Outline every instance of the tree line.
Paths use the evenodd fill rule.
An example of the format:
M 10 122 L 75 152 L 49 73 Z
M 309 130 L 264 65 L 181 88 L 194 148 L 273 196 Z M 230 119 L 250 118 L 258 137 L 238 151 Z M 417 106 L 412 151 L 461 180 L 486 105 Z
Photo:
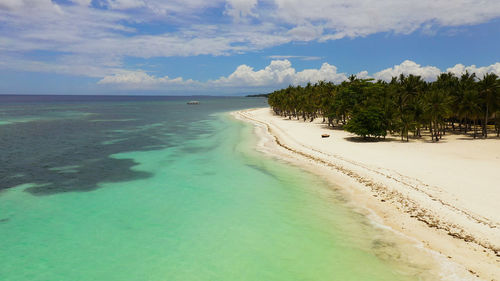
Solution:
M 426 82 L 419 76 L 402 74 L 388 82 L 369 79 L 360 79 L 352 75 L 345 81 L 339 84 L 321 81 L 314 84 L 309 83 L 305 86 L 292 86 L 269 93 L 268 102 L 276 114 L 286 117 L 312 121 L 319 116 L 330 126 L 339 126 L 362 137 L 385 137 L 388 133 L 401 136 L 401 140 L 409 141 L 410 136 L 421 139 L 423 130 L 429 133 L 433 141 L 438 141 L 450 130 L 470 134 L 475 138 L 480 136 L 486 138 L 490 132 L 495 132 L 498 138 L 500 131 L 500 79 L 496 74 L 488 73 L 480 79 L 474 74 L 466 73 L 458 77 L 451 73 L 443 73 L 433 82 Z

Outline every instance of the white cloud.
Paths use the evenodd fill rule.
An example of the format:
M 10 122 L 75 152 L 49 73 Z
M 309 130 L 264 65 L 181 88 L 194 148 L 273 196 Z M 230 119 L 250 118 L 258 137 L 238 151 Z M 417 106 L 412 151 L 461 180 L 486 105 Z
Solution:
M 333 65 L 327 63 L 323 63 L 320 69 L 306 69 L 300 72 L 297 72 L 296 76 L 294 80 L 294 84 L 303 84 L 309 82 L 315 82 L 324 80 L 325 81 L 330 81 L 335 83 L 339 83 L 347 79 L 346 73 L 337 73 L 337 67 Z
M 291 40 L 298 41 L 309 41 L 314 40 L 320 38 L 323 32 L 323 27 L 321 26 L 317 26 L 307 23 L 308 24 L 303 24 L 295 27 L 291 29 L 286 33 L 291 36 Z
M 436 77 L 442 72 L 439 68 L 432 66 L 422 66 L 414 62 L 409 60 L 405 60 L 405 61 L 398 65 L 383 70 L 373 74 L 374 78 L 386 81 L 390 81 L 392 77 L 398 76 L 401 74 L 409 75 L 410 74 L 421 76 L 423 80 L 428 81 L 432 81 L 436 79 Z
M 196 14 L 207 8 L 216 7 L 224 3 L 224 0 L 212 0 L 210 1 L 200 0 L 127 0 L 96 0 L 102 5 L 113 10 L 121 10 L 124 12 L 132 12 L 122 10 L 137 10 L 141 9 L 145 13 L 140 14 L 141 20 L 144 20 L 144 16 L 149 17 L 150 15 L 161 16 L 169 16 L 173 14 L 181 14 L 185 16 Z M 69 0 L 72 1 L 92 1 L 90 0 Z
M 16 0 L 1 0 L 0 3 L 0 8 L 4 9 L 13 10 L 22 8 L 25 4 L 24 5 L 24 1 Z
M 191 0 L 181 4 L 173 1 L 160 5 L 161 1 L 132 0 L 132 2 L 126 2 L 115 0 L 109 3 L 111 10 L 96 9 L 82 5 L 66 5 L 61 8 L 47 0 L 22 0 L 26 1 L 37 1 L 42 8 L 37 8 L 37 16 L 33 18 L 31 9 L 23 6 L 13 11 L 0 8 L 0 24 L 4 27 L 0 34 L 0 51 L 17 53 L 42 50 L 46 51 L 88 55 L 118 55 L 124 57 L 138 57 L 143 58 L 181 56 L 212 55 L 225 55 L 255 50 L 290 42 L 290 39 L 273 33 L 274 25 L 249 25 L 243 24 L 237 28 L 230 24 L 217 25 L 201 24 L 180 25 L 178 29 L 168 32 L 152 34 L 141 34 L 137 29 L 130 27 L 129 23 L 141 22 L 151 20 L 140 13 L 136 14 L 123 10 L 117 10 L 113 9 L 132 7 L 145 3 L 148 9 L 154 6 L 159 11 L 183 12 L 186 7 L 193 6 L 195 11 L 202 11 L 210 6 L 203 1 Z M 184 17 L 171 16 L 173 21 Z
M 0 0 L 0 53 L 9 58 L 0 64 L 5 68 L 12 68 L 16 60 L 25 64 L 16 68 L 28 68 L 33 71 L 64 73 L 94 77 L 98 75 L 109 76 L 125 66 L 108 66 L 104 59 L 92 60 L 91 58 L 111 57 L 119 63 L 129 57 L 149 58 L 158 57 L 209 55 L 231 55 L 259 50 L 296 41 L 321 41 L 360 36 L 381 32 L 392 32 L 405 34 L 418 30 L 429 31 L 434 27 L 471 25 L 489 21 L 500 16 L 500 0 L 483 0 L 479 3 L 471 0 L 389 0 L 385 1 L 367 0 L 213 0 L 100 0 L 96 1 L 86 0 L 72 0 L 56 3 L 50 0 Z M 394 73 L 402 72 L 419 74 L 431 80 L 437 69 L 404 62 L 400 65 L 374 74 L 384 79 Z M 294 78 L 282 78 L 291 83 L 305 80 L 312 70 L 301 74 L 290 67 L 283 70 L 273 70 L 272 74 L 280 77 L 293 70 Z M 41 62 L 26 54 L 33 51 L 45 51 L 56 54 L 51 62 Z M 248 77 L 242 78 L 236 73 L 235 78 L 262 83 L 264 79 L 258 79 L 261 71 L 269 71 L 265 69 L 255 71 L 243 68 L 239 71 L 247 71 Z M 319 75 L 337 76 L 335 66 L 328 65 L 317 70 Z M 77 63 L 73 73 L 64 60 L 69 57 L 89 59 Z M 315 56 L 270 56 L 274 59 L 285 59 L 318 60 Z M 155 29 L 143 33 L 141 27 L 154 23 Z M 222 17 L 213 17 L 214 10 Z
M 356 75 L 357 78 L 362 79 L 366 79 L 371 78 L 368 72 L 369 71 L 364 70 L 359 72 Z
M 339 83 L 347 79 L 346 73 L 338 73 L 336 67 L 327 63 L 323 63 L 319 69 L 307 69 L 297 72 L 292 66 L 291 62 L 287 60 L 272 60 L 269 65 L 262 69 L 257 70 L 247 65 L 239 65 L 234 72 L 225 77 L 221 77 L 216 80 L 210 80 L 206 82 L 202 82 L 180 78 L 158 77 L 150 75 L 143 71 L 132 71 L 106 76 L 97 83 L 102 84 L 122 86 L 126 86 L 133 89 L 142 88 L 150 89 L 154 88 L 172 86 L 179 86 L 196 87 L 199 89 L 230 88 L 248 89 L 251 88 L 261 88 L 265 87 L 270 88 L 289 85 L 290 84 L 296 85 L 311 82 L 313 83 L 322 80 Z
M 98 82 L 101 85 L 130 89 L 154 89 L 171 90 L 188 89 L 194 91 L 201 91 L 205 93 L 216 90 L 220 93 L 226 91 L 236 92 L 240 91 L 270 91 L 290 85 L 304 85 L 309 82 L 314 83 L 320 81 L 330 81 L 338 84 L 348 79 L 348 74 L 338 71 L 337 67 L 327 63 L 323 63 L 320 68 L 306 69 L 298 71 L 293 67 L 291 61 L 286 60 L 272 60 L 268 66 L 257 70 L 247 65 L 239 65 L 232 74 L 204 82 L 180 78 L 169 78 L 168 76 L 158 77 L 148 74 L 144 71 L 127 71 L 123 70 L 119 73 L 107 75 Z M 370 75 L 366 70 L 358 72 L 356 76 L 361 79 L 374 78 L 388 81 L 402 74 L 412 74 L 421 76 L 425 81 L 433 81 L 442 72 L 435 66 L 422 66 L 410 60 L 406 60 L 400 64 Z M 457 65 L 446 70 L 458 75 L 467 70 L 471 73 L 475 72 L 480 77 L 488 72 L 500 74 L 500 62 L 491 65 L 482 67 Z
M 441 26 L 456 26 L 483 23 L 500 16 L 500 1 L 494 0 L 484 0 L 480 2 L 468 0 L 421 0 L 417 1 L 411 0 L 386 0 L 382 1 L 372 0 L 333 0 L 329 1 L 321 0 L 274 0 L 277 7 L 274 16 L 289 24 L 300 26 L 309 23 L 326 30 L 322 40 L 330 40 L 345 37 L 358 37 L 380 32 L 391 32 L 407 34 L 421 28 L 428 30 L 432 25 Z
M 146 3 L 142 0 L 108 0 L 108 4 L 111 9 L 123 10 L 130 9 L 134 9 L 144 7 L 146 6 Z
M 185 81 L 182 77 L 173 78 L 167 77 L 169 76 L 158 77 L 148 74 L 143 71 L 129 71 L 123 73 L 106 76 L 98 82 L 98 84 L 105 85 L 114 85 L 119 87 L 119 88 L 123 87 L 127 89 L 154 89 L 165 88 L 165 90 L 169 90 L 176 89 L 180 87 L 184 88 L 186 87 L 195 85 L 200 83 L 190 79 Z
M 83 76 L 97 78 L 102 78 L 103 76 L 126 72 L 128 70 L 124 70 L 120 59 L 116 57 L 102 56 L 98 57 L 94 56 L 78 56 L 68 55 L 59 57 L 55 60 L 47 61 L 28 60 L 21 57 L 13 56 L 14 55 L 8 56 L 4 54 L 0 54 L 0 69 L 6 69 L 10 70 L 60 74 L 78 76 Z
M 72 2 L 79 5 L 84 6 L 89 6 L 91 4 L 92 0 L 69 0 Z
M 337 68 L 334 66 L 324 62 L 319 69 L 307 69 L 297 72 L 289 60 L 273 60 L 270 64 L 263 69 L 259 70 L 254 70 L 253 68 L 246 65 L 241 65 L 232 73 L 226 77 L 222 77 L 216 80 L 209 82 L 213 85 L 227 87 L 264 87 L 293 84 L 295 85 L 302 84 L 309 82 L 316 82 L 322 80 L 337 82 L 343 81 L 348 77 L 343 73 L 337 73 Z
M 476 67 L 476 65 L 466 66 L 462 64 L 458 64 L 453 67 L 447 69 L 446 72 L 449 72 L 455 74 L 456 76 L 460 76 L 468 71 L 470 74 L 475 73 L 477 77 L 481 79 L 486 73 L 492 73 L 496 74 L 500 76 L 500 62 L 495 63 L 489 66 L 480 67 Z
M 434 66 L 422 66 L 410 60 L 406 60 L 402 63 L 375 73 L 372 75 L 374 78 L 386 81 L 390 81 L 392 77 L 396 77 L 402 74 L 408 75 L 411 74 L 421 76 L 424 81 L 435 81 L 439 74 L 443 73 L 440 69 Z M 471 74 L 476 72 L 476 76 L 481 79 L 486 73 L 494 73 L 500 76 L 500 62 L 498 62 L 488 66 L 478 67 L 474 65 L 466 66 L 462 64 L 457 64 L 451 68 L 447 68 L 444 72 L 448 73 L 452 73 L 459 77 L 467 71 Z M 367 77 L 367 73 L 364 75 L 358 75 L 358 77 Z
M 256 17 L 257 15 L 254 10 L 256 8 L 257 4 L 257 0 L 226 0 L 226 9 L 224 13 L 232 17 L 234 20 L 239 21 L 243 18 L 247 17 L 248 16 Z
M 222 77 L 214 81 L 213 84 L 220 86 L 236 86 L 241 85 L 257 87 L 258 86 L 266 86 L 272 84 L 281 84 L 291 82 L 295 74 L 295 69 L 291 67 L 291 62 L 287 60 L 273 60 L 268 66 L 263 69 L 255 71 L 252 67 L 245 65 L 238 66 L 236 70 L 227 77 Z
M 0 9 L 7 9 L 13 11 L 18 11 L 24 9 L 43 9 L 41 10 L 56 8 L 57 10 L 58 5 L 54 3 L 50 0 L 0 0 Z
M 379 32 L 409 33 L 418 29 L 431 30 L 433 26 L 457 26 L 481 23 L 500 17 L 500 0 L 483 0 L 480 4 L 470 0 L 389 0 L 385 1 L 365 0 L 337 0 L 333 1 L 315 0 L 304 1 L 300 0 L 216 0 L 212 1 L 198 0 L 100 0 L 108 9 L 95 9 L 89 0 L 69 0 L 79 5 L 57 4 L 49 0 L 0 0 L 0 24 L 4 27 L 0 34 L 0 50 L 20 52 L 37 50 L 58 51 L 79 54 L 118 54 L 122 56 L 145 57 L 189 56 L 202 54 L 217 55 L 226 55 L 262 49 L 295 41 L 333 40 L 345 37 L 364 36 Z M 176 27 L 165 33 L 143 34 L 129 24 L 140 23 L 145 26 L 150 23 Z M 220 9 L 220 15 L 235 18 L 235 23 L 204 16 L 204 12 L 211 8 Z M 252 21 L 239 20 L 252 16 Z M 209 32 L 200 26 L 210 26 Z

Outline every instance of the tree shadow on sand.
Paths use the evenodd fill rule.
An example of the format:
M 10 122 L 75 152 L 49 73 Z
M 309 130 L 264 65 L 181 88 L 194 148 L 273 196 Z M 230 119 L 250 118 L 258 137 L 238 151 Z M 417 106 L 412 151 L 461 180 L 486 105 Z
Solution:
M 391 142 L 395 142 L 398 140 L 394 138 L 385 138 L 365 137 L 361 137 L 353 136 L 351 137 L 346 137 L 344 138 L 346 141 L 358 143 L 374 143 Z

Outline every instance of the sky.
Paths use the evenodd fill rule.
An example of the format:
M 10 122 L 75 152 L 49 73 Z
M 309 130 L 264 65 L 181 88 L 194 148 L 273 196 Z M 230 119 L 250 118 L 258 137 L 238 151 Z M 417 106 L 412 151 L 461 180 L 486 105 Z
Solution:
M 340 83 L 353 73 L 362 78 L 389 80 L 400 73 L 420 75 L 424 80 L 433 81 L 441 72 L 451 72 L 458 75 L 467 71 L 476 73 L 480 77 L 489 71 L 500 75 L 500 0 L 224 0 L 0 0 L 0 94 L 59 94 L 210 95 L 237 95 L 265 93 L 288 86 L 323 80 Z

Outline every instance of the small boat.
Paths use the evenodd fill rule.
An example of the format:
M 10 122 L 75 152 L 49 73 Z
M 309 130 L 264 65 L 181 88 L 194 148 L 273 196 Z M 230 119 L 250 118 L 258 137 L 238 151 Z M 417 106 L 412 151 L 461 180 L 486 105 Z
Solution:
M 322 134 L 321 137 L 323 138 L 327 138 L 331 136 L 328 134 Z
M 200 103 L 199 101 L 190 101 L 186 103 L 189 105 L 196 105 Z

